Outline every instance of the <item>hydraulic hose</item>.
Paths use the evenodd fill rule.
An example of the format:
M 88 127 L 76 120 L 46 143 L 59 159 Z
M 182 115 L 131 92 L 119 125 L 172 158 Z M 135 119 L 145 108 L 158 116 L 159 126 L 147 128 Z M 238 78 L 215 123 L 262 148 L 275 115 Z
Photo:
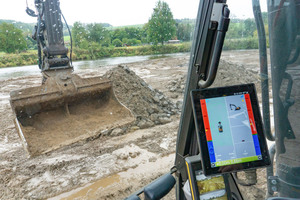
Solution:
M 275 136 L 271 133 L 270 122 L 270 117 L 269 96 L 268 72 L 267 53 L 266 40 L 264 24 L 262 18 L 260 4 L 259 0 L 252 0 L 253 11 L 257 28 L 259 41 L 259 49 L 260 67 L 261 79 L 262 97 L 263 119 L 264 124 L 264 128 L 267 139 L 271 141 L 275 141 Z
M 42 56 L 40 42 L 40 29 L 42 21 L 41 22 L 41 17 L 42 16 L 38 15 L 38 19 L 37 34 L 37 38 L 36 36 L 37 40 L 38 52 L 39 61 L 38 66 L 39 64 L 39 69 L 42 69 Z
M 34 11 L 33 10 L 29 8 L 28 3 L 28 1 L 26 0 L 26 4 L 27 8 L 26 6 L 26 12 L 29 16 L 34 17 L 38 17 L 38 15 L 34 13 L 36 12 Z
M 72 35 L 70 29 L 66 20 L 64 16 L 61 11 L 60 9 L 60 12 L 63 18 L 68 30 L 70 38 L 70 46 L 71 44 L 70 53 L 70 62 L 72 66 L 72 47 L 73 49 Z

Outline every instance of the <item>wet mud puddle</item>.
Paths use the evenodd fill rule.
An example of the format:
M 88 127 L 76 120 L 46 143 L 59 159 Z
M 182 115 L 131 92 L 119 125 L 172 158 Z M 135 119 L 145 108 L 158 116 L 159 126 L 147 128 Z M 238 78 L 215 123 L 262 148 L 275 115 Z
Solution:
M 58 200 L 56 199 L 64 200 L 83 199 L 97 199 L 98 196 L 99 198 L 99 193 L 101 190 L 105 190 L 105 188 L 106 188 L 113 185 L 120 184 L 120 176 L 121 175 L 115 174 L 99 180 L 95 182 L 82 187 L 60 195 L 59 196 L 48 199 L 49 200 Z

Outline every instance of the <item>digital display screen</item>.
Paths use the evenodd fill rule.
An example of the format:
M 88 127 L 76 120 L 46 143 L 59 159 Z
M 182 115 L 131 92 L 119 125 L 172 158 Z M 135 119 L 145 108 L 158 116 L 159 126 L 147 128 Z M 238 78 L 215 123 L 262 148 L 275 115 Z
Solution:
M 207 145 L 211 168 L 248 162 L 259 160 L 262 160 L 262 155 L 258 138 L 257 130 L 250 98 L 250 96 L 247 92 L 246 94 L 241 94 L 211 98 L 201 99 L 200 102 L 206 138 L 207 140 Z
M 262 119 L 260 113 L 259 102 L 257 97 L 255 85 L 252 83 L 239 85 L 191 90 L 191 96 L 195 127 L 197 134 L 197 140 L 200 151 L 201 161 L 203 171 L 206 176 L 221 174 L 244 170 L 254 168 L 269 166 L 271 162 L 263 127 Z

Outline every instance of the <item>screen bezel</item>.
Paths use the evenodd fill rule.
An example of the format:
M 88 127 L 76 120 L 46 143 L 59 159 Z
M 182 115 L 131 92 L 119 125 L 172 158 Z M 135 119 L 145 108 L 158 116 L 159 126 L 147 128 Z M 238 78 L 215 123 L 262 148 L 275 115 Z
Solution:
M 194 120 L 196 128 L 197 133 L 198 145 L 201 153 L 202 163 L 203 170 L 205 175 L 214 175 L 233 172 L 253 168 L 264 167 L 270 165 L 270 158 L 267 146 L 267 144 L 263 129 L 263 125 L 259 107 L 259 103 L 257 98 L 255 86 L 254 84 L 245 84 L 243 85 L 238 85 L 234 86 L 213 88 L 194 90 L 191 91 L 191 97 L 194 116 Z M 203 120 L 201 106 L 199 101 L 203 99 L 219 97 L 235 95 L 241 95 L 243 94 L 249 94 L 253 112 L 260 148 L 262 156 L 262 160 L 259 160 L 236 164 L 217 167 L 211 167 L 210 159 L 208 149 L 206 135 L 204 129 L 204 124 Z

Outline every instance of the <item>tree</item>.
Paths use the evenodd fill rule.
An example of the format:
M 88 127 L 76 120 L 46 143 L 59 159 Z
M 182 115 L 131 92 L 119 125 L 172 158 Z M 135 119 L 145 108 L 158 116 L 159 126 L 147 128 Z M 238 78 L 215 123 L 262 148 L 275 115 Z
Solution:
M 190 41 L 191 39 L 192 32 L 194 27 L 189 23 L 178 23 L 177 28 L 177 36 L 178 40 L 185 41 Z
M 24 37 L 26 38 L 27 48 L 29 49 L 33 49 L 37 50 L 37 42 L 32 38 L 30 34 L 28 34 Z
M 123 28 L 118 28 L 112 31 L 111 32 L 111 40 L 120 39 L 118 40 L 123 41 L 123 39 L 132 39 L 141 40 L 145 35 L 142 28 L 136 27 L 127 27 Z
M 118 28 L 114 30 L 113 30 L 111 34 L 111 36 L 112 40 L 119 39 L 121 42 L 123 39 L 124 38 L 128 38 L 128 34 L 126 32 L 124 28 Z
M 116 47 L 122 47 L 123 44 L 120 39 L 115 39 L 112 41 L 112 45 Z
M 231 22 L 229 26 L 228 30 L 226 34 L 226 39 L 241 38 L 242 36 L 242 31 L 243 29 L 240 22 Z
M 75 22 L 72 28 L 72 37 L 74 44 L 74 46 L 78 47 L 82 47 L 82 45 L 86 43 L 87 35 L 87 34 L 86 30 L 83 24 L 79 22 Z
M 13 24 L 1 23 L 0 26 L 0 51 L 3 51 L 9 53 L 14 53 L 17 51 L 21 51 L 26 49 L 27 47 L 27 45 L 24 36 L 23 38 L 22 30 L 19 29 L 14 26 Z
M 103 46 L 109 46 L 111 42 L 110 38 L 109 33 L 106 28 L 99 23 L 95 23 L 93 24 L 89 24 L 87 25 L 88 41 L 93 42 L 95 42 L 101 44 Z
M 125 27 L 125 30 L 127 34 L 129 39 L 134 39 L 141 40 L 141 34 L 142 36 L 141 30 L 140 28 L 132 27 Z
M 256 25 L 254 19 L 247 19 L 244 21 L 245 37 L 253 37 L 253 34 L 256 29 Z
M 127 44 L 131 46 L 140 45 L 141 43 L 141 41 L 134 38 L 132 39 L 128 39 Z
M 173 15 L 167 3 L 159 0 L 156 5 L 147 26 L 148 30 L 148 35 L 149 41 L 154 43 L 155 44 L 160 43 L 163 45 L 165 41 L 172 39 L 173 36 L 175 36 L 176 32 L 175 20 L 173 19 Z

